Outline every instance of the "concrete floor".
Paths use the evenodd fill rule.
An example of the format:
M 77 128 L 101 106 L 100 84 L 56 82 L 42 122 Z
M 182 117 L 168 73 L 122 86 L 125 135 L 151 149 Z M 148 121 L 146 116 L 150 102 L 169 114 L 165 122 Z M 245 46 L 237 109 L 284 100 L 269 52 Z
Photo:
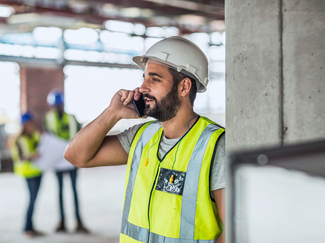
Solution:
M 86 226 L 91 232 L 89 235 L 72 233 L 75 227 L 74 210 L 72 192 L 69 175 L 64 177 L 64 199 L 67 224 L 70 233 L 55 233 L 59 218 L 57 181 L 54 173 L 50 172 L 45 173 L 43 177 L 41 186 L 37 200 L 34 215 L 34 229 L 44 232 L 47 236 L 30 239 L 25 237 L 22 231 L 28 199 L 28 192 L 25 180 L 18 177 L 11 173 L 0 173 L 0 243 L 7 243 L 43 242 L 52 243 L 104 243 L 114 243 L 118 242 L 121 220 L 126 166 L 120 166 L 118 167 L 104 167 L 85 169 L 79 169 L 78 174 L 78 186 L 81 215 Z

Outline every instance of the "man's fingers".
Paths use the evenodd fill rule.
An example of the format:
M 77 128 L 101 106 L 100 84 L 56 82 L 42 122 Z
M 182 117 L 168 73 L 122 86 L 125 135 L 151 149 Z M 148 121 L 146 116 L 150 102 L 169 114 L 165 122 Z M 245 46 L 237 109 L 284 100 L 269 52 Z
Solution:
M 125 118 L 127 119 L 132 118 L 136 118 L 138 117 L 134 106 L 132 102 L 132 98 L 133 100 L 135 93 L 139 91 L 133 91 L 122 89 L 121 88 L 114 96 L 109 106 L 111 108 L 116 112 L 118 113 L 121 118 Z
M 122 102 L 127 99 L 128 95 L 128 92 L 130 91 L 124 90 L 120 90 L 121 100 Z
M 138 100 L 140 98 L 141 94 L 141 91 L 140 93 L 139 88 L 137 88 L 133 91 L 135 92 L 134 97 L 135 100 Z
M 134 91 L 129 91 L 127 98 L 124 100 L 123 104 L 126 105 L 129 103 L 130 103 L 134 96 Z
M 123 89 L 119 91 L 120 97 L 121 95 L 121 100 L 125 105 L 129 103 L 132 99 L 134 95 L 134 91 L 127 90 L 123 90 Z M 131 100 L 130 98 L 131 95 Z
M 133 98 L 136 100 L 138 100 L 140 98 L 141 94 L 141 91 L 140 93 L 139 88 L 136 88 L 136 89 L 132 91 L 128 90 L 123 90 L 123 89 L 119 91 L 119 95 L 122 97 L 120 99 L 123 103 L 125 105 L 129 104 Z

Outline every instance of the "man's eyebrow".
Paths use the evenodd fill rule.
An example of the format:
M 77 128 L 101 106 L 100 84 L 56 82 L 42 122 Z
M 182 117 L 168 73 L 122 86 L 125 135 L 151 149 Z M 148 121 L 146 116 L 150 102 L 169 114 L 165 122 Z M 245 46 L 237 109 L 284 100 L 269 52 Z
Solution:
M 159 76 L 157 77 L 164 78 L 162 76 L 158 74 L 153 72 L 149 72 L 148 75 L 151 76 Z M 143 78 L 145 78 L 145 73 L 143 73 Z
M 164 78 L 162 76 L 158 74 L 153 72 L 149 72 L 148 75 L 151 76 L 157 76 L 161 78 Z

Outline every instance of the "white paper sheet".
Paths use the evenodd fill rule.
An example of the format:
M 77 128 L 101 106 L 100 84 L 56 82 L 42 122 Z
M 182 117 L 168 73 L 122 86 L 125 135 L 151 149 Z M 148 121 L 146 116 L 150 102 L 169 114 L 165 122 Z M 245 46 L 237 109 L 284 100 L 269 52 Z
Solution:
M 39 152 L 40 156 L 34 163 L 38 166 L 44 171 L 54 170 L 55 171 L 60 171 L 71 170 L 76 167 L 66 160 L 63 156 L 65 150 L 69 142 L 58 138 L 55 135 L 47 133 L 43 133 L 39 143 L 37 147 L 37 151 Z

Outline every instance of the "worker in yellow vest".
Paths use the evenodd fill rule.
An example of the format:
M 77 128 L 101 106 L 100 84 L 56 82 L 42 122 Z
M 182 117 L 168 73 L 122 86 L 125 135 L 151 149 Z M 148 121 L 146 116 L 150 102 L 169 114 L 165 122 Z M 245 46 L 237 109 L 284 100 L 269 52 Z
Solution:
M 14 173 L 26 179 L 29 191 L 30 198 L 26 216 L 26 221 L 24 230 L 27 237 L 32 237 L 39 236 L 44 235 L 34 229 L 32 218 L 34 210 L 35 203 L 39 189 L 41 181 L 42 176 L 42 172 L 33 162 L 38 156 L 36 148 L 40 138 L 40 133 L 35 129 L 35 125 L 33 119 L 32 114 L 28 112 L 21 115 L 21 123 L 22 127 L 19 133 L 15 138 L 10 141 L 10 149 L 12 158 L 14 165 Z
M 143 56 L 134 57 L 133 61 L 144 70 L 142 86 L 133 90 L 120 90 L 114 95 L 109 106 L 92 122 L 82 129 L 70 143 L 65 153 L 65 158 L 75 165 L 81 167 L 88 167 L 127 164 L 125 196 L 123 208 L 122 224 L 120 238 L 120 243 L 150 242 L 179 243 L 183 242 L 192 243 L 220 243 L 225 242 L 224 224 L 225 220 L 225 174 L 224 163 L 225 151 L 224 128 L 212 121 L 195 113 L 193 109 L 196 92 L 205 92 L 208 82 L 208 60 L 200 48 L 190 41 L 181 37 L 171 37 L 162 40 L 153 45 Z M 113 136 L 105 136 L 120 119 L 132 119 L 141 116 L 142 108 L 145 115 L 156 118 L 156 120 L 132 127 L 120 134 Z M 144 99 L 144 107 L 139 106 L 135 110 L 133 103 L 137 103 Z
M 80 126 L 76 119 L 73 115 L 67 114 L 64 110 L 63 94 L 57 91 L 53 91 L 48 94 L 47 100 L 48 104 L 52 107 L 50 111 L 46 113 L 45 118 L 45 122 L 46 130 L 51 133 L 55 135 L 59 138 L 64 140 L 69 141 L 76 135 L 78 131 Z M 84 226 L 82 222 L 79 210 L 79 203 L 76 183 L 77 179 L 77 168 L 75 167 L 68 170 L 57 170 L 56 175 L 58 180 L 59 190 L 60 221 L 57 229 L 55 230 L 58 232 L 67 232 L 65 223 L 65 219 L 63 197 L 63 174 L 70 174 L 71 183 L 73 191 L 75 208 L 75 215 L 77 222 L 76 232 L 85 233 L 89 233 L 87 229 Z

